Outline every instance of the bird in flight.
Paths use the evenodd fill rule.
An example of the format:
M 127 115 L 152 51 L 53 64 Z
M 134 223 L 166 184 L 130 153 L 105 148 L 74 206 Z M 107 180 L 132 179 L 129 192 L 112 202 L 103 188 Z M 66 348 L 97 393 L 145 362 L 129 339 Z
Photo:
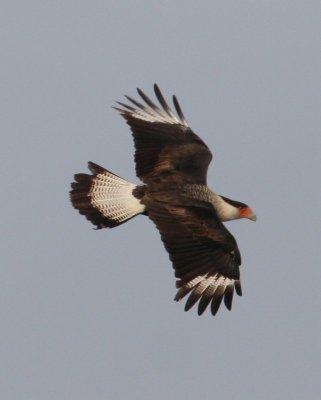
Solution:
M 211 314 L 216 314 L 223 299 L 226 307 L 231 310 L 234 290 L 240 296 L 242 295 L 239 266 L 241 265 L 241 256 L 236 241 L 222 222 L 242 218 L 246 218 L 255 221 L 257 217 L 248 205 L 217 194 L 207 187 L 207 170 L 212 158 L 212 153 L 204 142 L 190 129 L 175 95 L 172 100 L 177 114 L 169 107 L 158 86 L 154 84 L 154 91 L 159 104 L 155 104 L 142 90 L 136 89 L 143 102 L 127 96 L 128 104 L 119 102 L 116 108 L 131 128 L 135 146 L 136 174 L 143 184 L 133 184 L 92 162 L 87 163 L 91 174 L 80 173 L 75 175 L 70 196 L 73 207 L 77 210 L 99 229 L 116 227 L 138 215 L 146 215 L 156 225 L 175 271 L 177 292 L 175 299 L 177 302 L 189 294 L 185 307 L 185 312 L 198 302 L 198 314 L 201 315 L 210 303 Z

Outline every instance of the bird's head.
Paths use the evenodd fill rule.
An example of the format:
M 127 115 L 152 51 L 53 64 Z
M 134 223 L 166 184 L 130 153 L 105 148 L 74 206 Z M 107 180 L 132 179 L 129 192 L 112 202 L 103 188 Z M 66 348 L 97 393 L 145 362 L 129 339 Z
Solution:
M 227 220 L 245 218 L 249 219 L 255 222 L 257 218 L 256 215 L 249 206 L 244 203 L 240 202 L 227 198 L 223 196 L 219 196 L 224 200 L 225 204 L 224 208 L 226 216 L 225 214 L 222 220 Z

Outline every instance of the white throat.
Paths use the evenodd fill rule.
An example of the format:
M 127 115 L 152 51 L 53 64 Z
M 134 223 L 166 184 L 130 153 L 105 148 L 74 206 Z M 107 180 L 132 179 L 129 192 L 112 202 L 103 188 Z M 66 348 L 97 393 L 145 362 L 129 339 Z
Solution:
M 233 220 L 239 218 L 239 210 L 237 207 L 233 206 L 225 201 L 222 197 L 213 192 L 212 191 L 213 196 L 211 199 L 214 207 L 220 220 L 224 222 L 225 221 Z

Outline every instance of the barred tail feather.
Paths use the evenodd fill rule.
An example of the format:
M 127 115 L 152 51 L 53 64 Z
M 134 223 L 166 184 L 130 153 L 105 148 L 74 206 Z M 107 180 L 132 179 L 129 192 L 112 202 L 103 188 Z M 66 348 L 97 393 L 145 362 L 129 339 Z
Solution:
M 71 185 L 70 197 L 73 207 L 76 209 L 98 228 L 111 228 L 119 225 L 125 222 L 139 214 L 144 213 L 146 207 L 133 194 L 136 185 L 129 182 L 112 173 L 96 164 L 89 162 L 88 166 L 93 175 L 80 173 L 74 176 L 75 181 Z

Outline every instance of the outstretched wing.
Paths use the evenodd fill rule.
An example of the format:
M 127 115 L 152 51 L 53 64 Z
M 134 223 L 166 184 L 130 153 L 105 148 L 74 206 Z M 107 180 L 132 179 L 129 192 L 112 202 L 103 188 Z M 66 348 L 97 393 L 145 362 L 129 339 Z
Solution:
M 198 314 L 202 314 L 211 302 L 211 313 L 215 315 L 223 298 L 227 308 L 231 310 L 234 288 L 238 295 L 242 295 L 240 280 L 239 266 L 241 262 L 241 256 L 234 238 L 216 216 L 215 211 L 208 206 L 201 207 L 179 206 L 151 200 L 147 202 L 148 216 L 156 224 L 175 271 L 175 276 L 180 279 L 177 283 L 178 291 L 174 300 L 178 301 L 191 292 L 185 306 L 185 311 L 189 310 L 199 299 Z
M 154 88 L 155 94 L 161 106 L 154 104 L 140 89 L 137 89 L 138 93 L 146 104 L 146 106 L 128 96 L 125 97 L 135 106 L 117 102 L 122 108 L 115 107 L 127 121 L 132 131 L 136 150 L 135 154 L 136 170 L 137 176 L 145 183 L 160 183 L 164 182 L 168 183 L 172 182 L 178 184 L 183 183 L 189 183 L 206 184 L 207 171 L 212 155 L 206 144 L 190 129 L 182 112 L 178 102 L 175 96 L 173 96 L 173 101 L 177 114 L 175 115 L 166 102 L 157 85 L 155 83 Z

